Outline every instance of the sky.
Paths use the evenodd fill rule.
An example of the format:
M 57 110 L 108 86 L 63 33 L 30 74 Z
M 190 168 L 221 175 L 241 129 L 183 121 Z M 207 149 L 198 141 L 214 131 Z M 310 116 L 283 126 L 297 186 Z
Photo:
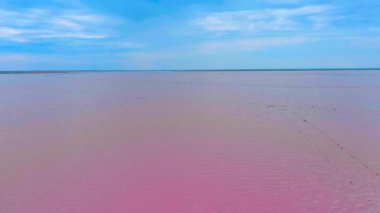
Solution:
M 361 68 L 380 67 L 380 1 L 376 0 L 349 1 L 345 0 L 185 0 L 26 0 L 0 0 L 0 70 L 93 70 L 128 69 L 132 70 L 149 69 L 270 69 L 293 68 Z

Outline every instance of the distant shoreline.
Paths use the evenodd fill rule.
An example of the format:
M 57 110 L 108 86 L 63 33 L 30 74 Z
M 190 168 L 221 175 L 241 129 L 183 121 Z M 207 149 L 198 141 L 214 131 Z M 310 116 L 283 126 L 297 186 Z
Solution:
M 267 72 L 290 71 L 380 71 L 380 68 L 307 68 L 303 69 L 203 69 L 205 70 L 199 69 L 189 69 L 167 70 L 34 70 L 24 71 L 20 70 L 8 71 L 0 71 L 0 74 L 59 74 L 82 73 L 87 73 L 94 72 L 92 73 L 115 72 L 262 72 L 269 71 Z

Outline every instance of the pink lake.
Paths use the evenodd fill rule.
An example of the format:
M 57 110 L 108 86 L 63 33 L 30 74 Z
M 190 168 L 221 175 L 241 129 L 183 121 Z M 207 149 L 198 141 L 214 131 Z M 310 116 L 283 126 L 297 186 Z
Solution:
M 380 72 L 373 71 L 305 72 L 132 72 L 0 75 L 0 212 L 14 213 L 155 212 L 380 212 Z

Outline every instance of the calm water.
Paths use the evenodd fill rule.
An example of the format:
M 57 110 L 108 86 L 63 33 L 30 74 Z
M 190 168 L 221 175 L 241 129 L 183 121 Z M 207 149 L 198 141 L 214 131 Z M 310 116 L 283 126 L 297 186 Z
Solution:
M 19 75 L 0 75 L 0 212 L 79 212 L 304 212 L 380 212 L 380 71 L 340 72 L 186 72 L 100 73 Z

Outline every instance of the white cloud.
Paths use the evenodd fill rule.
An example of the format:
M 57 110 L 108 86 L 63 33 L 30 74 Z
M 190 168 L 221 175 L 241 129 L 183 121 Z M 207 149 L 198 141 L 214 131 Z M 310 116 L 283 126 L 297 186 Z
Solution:
M 112 22 L 110 18 L 100 15 L 78 10 L 62 10 L 44 9 L 32 8 L 34 9 L 18 10 L 8 10 L 0 9 L 0 39 L 17 42 L 24 42 L 42 39 L 101 39 L 109 36 L 108 25 Z
M 237 54 L 243 52 L 251 52 L 267 48 L 272 48 L 291 45 L 295 45 L 318 40 L 318 38 L 298 36 L 292 37 L 284 37 L 258 38 L 240 39 L 222 40 L 205 42 L 193 45 L 185 46 L 179 48 L 160 51 L 137 51 L 124 54 L 128 62 L 141 69 L 150 69 L 156 67 L 160 67 L 160 64 L 173 63 L 180 61 L 183 59 L 190 60 L 194 57 L 213 56 L 217 58 L 222 57 L 226 57 L 230 54 Z
M 22 34 L 22 31 L 20 30 L 8 27 L 0 27 L 0 37 L 10 37 Z
M 204 17 L 194 21 L 195 25 L 199 26 L 205 30 L 215 32 L 231 32 L 235 31 L 242 32 L 276 31 L 288 31 L 304 29 L 320 29 L 327 25 L 329 18 L 328 13 L 332 10 L 332 6 L 320 5 L 314 5 L 308 6 L 294 8 L 276 9 L 246 10 L 225 12 L 213 13 Z
M 300 1 L 298 0 L 266 0 L 266 2 L 280 4 L 292 4 L 297 3 Z
M 215 53 L 225 51 L 235 51 L 233 52 L 242 51 L 252 51 L 265 48 L 272 47 L 299 44 L 316 40 L 315 38 L 305 37 L 300 36 L 298 37 L 282 37 L 266 38 L 244 39 L 227 40 L 221 41 L 217 41 L 207 42 L 199 45 L 199 51 L 206 53 Z

